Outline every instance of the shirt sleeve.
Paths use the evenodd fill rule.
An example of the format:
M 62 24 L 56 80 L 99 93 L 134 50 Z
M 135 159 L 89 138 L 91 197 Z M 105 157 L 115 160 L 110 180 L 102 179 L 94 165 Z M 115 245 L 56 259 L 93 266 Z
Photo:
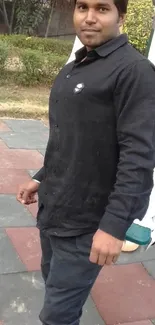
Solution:
M 40 183 L 43 179 L 44 175 L 44 167 L 42 167 L 33 177 L 33 179 L 39 181 Z
M 99 228 L 104 231 L 121 240 L 124 240 L 126 232 L 135 219 L 143 220 L 149 204 L 149 200 L 153 185 L 153 171 L 155 163 L 155 69 L 147 59 L 142 60 L 127 68 L 122 72 L 118 78 L 114 94 L 114 99 L 116 116 L 117 134 L 119 153 L 119 160 L 117 168 L 116 180 L 114 188 L 109 197 L 109 201 L 104 214 L 101 220 Z

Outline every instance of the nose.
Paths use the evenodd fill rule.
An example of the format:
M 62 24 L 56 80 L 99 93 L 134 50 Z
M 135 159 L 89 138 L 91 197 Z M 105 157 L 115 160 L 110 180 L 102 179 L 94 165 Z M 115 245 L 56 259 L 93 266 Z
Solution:
M 86 24 L 90 25 L 96 23 L 96 16 L 94 10 L 90 10 L 92 9 L 88 10 L 87 15 L 85 21 Z

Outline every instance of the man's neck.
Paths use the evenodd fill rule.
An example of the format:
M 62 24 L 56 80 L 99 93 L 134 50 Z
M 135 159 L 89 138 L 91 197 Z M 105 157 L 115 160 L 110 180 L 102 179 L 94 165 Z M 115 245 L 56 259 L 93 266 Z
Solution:
M 121 35 L 120 31 L 119 33 L 112 37 L 108 39 L 103 41 L 102 43 L 95 47 L 87 47 L 86 45 L 87 52 L 89 52 L 99 47 L 112 40 L 113 39 L 114 39 Z

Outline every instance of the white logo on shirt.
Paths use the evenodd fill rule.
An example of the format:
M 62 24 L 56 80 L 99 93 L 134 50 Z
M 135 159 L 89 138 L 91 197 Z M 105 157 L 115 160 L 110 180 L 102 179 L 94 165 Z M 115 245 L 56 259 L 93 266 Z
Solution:
M 79 83 L 79 85 L 78 83 L 74 89 L 74 93 L 80 93 L 84 88 L 84 83 Z

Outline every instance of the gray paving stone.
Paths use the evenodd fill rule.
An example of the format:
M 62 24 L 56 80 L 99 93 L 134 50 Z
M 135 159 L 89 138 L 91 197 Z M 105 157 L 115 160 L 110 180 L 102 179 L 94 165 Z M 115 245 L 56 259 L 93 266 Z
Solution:
M 0 278 L 0 317 L 4 322 L 5 325 L 41 325 L 40 320 L 39 322 L 38 315 L 42 307 L 44 292 L 44 286 L 41 277 L 40 273 L 28 273 L 23 273 L 14 274 L 6 275 L 1 275 Z
M 84 307 L 83 314 L 80 325 L 105 325 L 104 321 L 103 321 L 98 312 L 91 297 L 90 296 L 86 303 Z
M 11 195 L 0 195 L 0 227 L 14 227 L 35 226 L 35 220 L 25 207 L 18 202 L 17 201 L 15 196 Z
M 143 265 L 150 275 L 155 279 L 155 259 L 151 261 L 149 261 L 143 262 Z
M 7 275 L 8 276 L 2 275 L 0 277 L 0 300 L 1 302 L 0 307 L 0 311 L 1 319 L 3 319 L 5 325 L 39 325 L 38 315 L 42 307 L 44 296 L 44 285 L 41 276 L 40 272 L 35 272 L 31 273 L 23 273 Z M 84 308 L 83 316 L 81 321 L 81 325 L 104 325 L 104 323 L 98 314 L 95 306 L 91 298 L 89 298 Z
M 28 170 L 29 175 L 32 177 L 36 174 L 38 170 Z
M 44 150 L 46 148 L 47 142 L 48 137 L 47 136 L 42 134 L 42 133 L 37 132 L 29 133 L 28 134 L 23 132 L 19 133 L 13 133 L 7 132 L 9 133 L 0 133 L 0 138 L 6 143 L 9 148 L 28 149 L 42 149 Z
M 0 229 L 0 274 L 6 274 L 11 273 L 27 271 L 24 265 L 21 261 L 14 248 L 12 244 L 5 231 L 6 230 Z M 0 302 L 2 302 L 3 299 L 0 299 Z M 0 290 L 0 295 L 1 293 L 1 289 Z M 1 313 L 0 311 L 0 315 L 1 317 Z M 1 288 L 1 284 L 0 287 Z
M 42 149 L 44 150 L 39 150 L 40 153 L 44 156 L 45 156 L 46 149 Z
M 8 126 L 10 128 L 15 132 L 27 132 L 25 133 L 31 132 L 29 133 L 36 132 L 48 132 L 48 128 L 44 125 L 42 121 L 36 120 L 25 120 L 21 119 L 17 120 L 11 119 L 6 119 L 4 120 L 3 120 Z
M 141 252 L 138 250 L 134 252 L 130 253 L 122 253 L 119 258 L 117 262 L 115 263 L 119 265 L 120 263 L 121 265 L 125 264 L 140 263 L 153 260 L 155 259 L 155 245 L 151 247 L 146 251 L 145 252 Z

